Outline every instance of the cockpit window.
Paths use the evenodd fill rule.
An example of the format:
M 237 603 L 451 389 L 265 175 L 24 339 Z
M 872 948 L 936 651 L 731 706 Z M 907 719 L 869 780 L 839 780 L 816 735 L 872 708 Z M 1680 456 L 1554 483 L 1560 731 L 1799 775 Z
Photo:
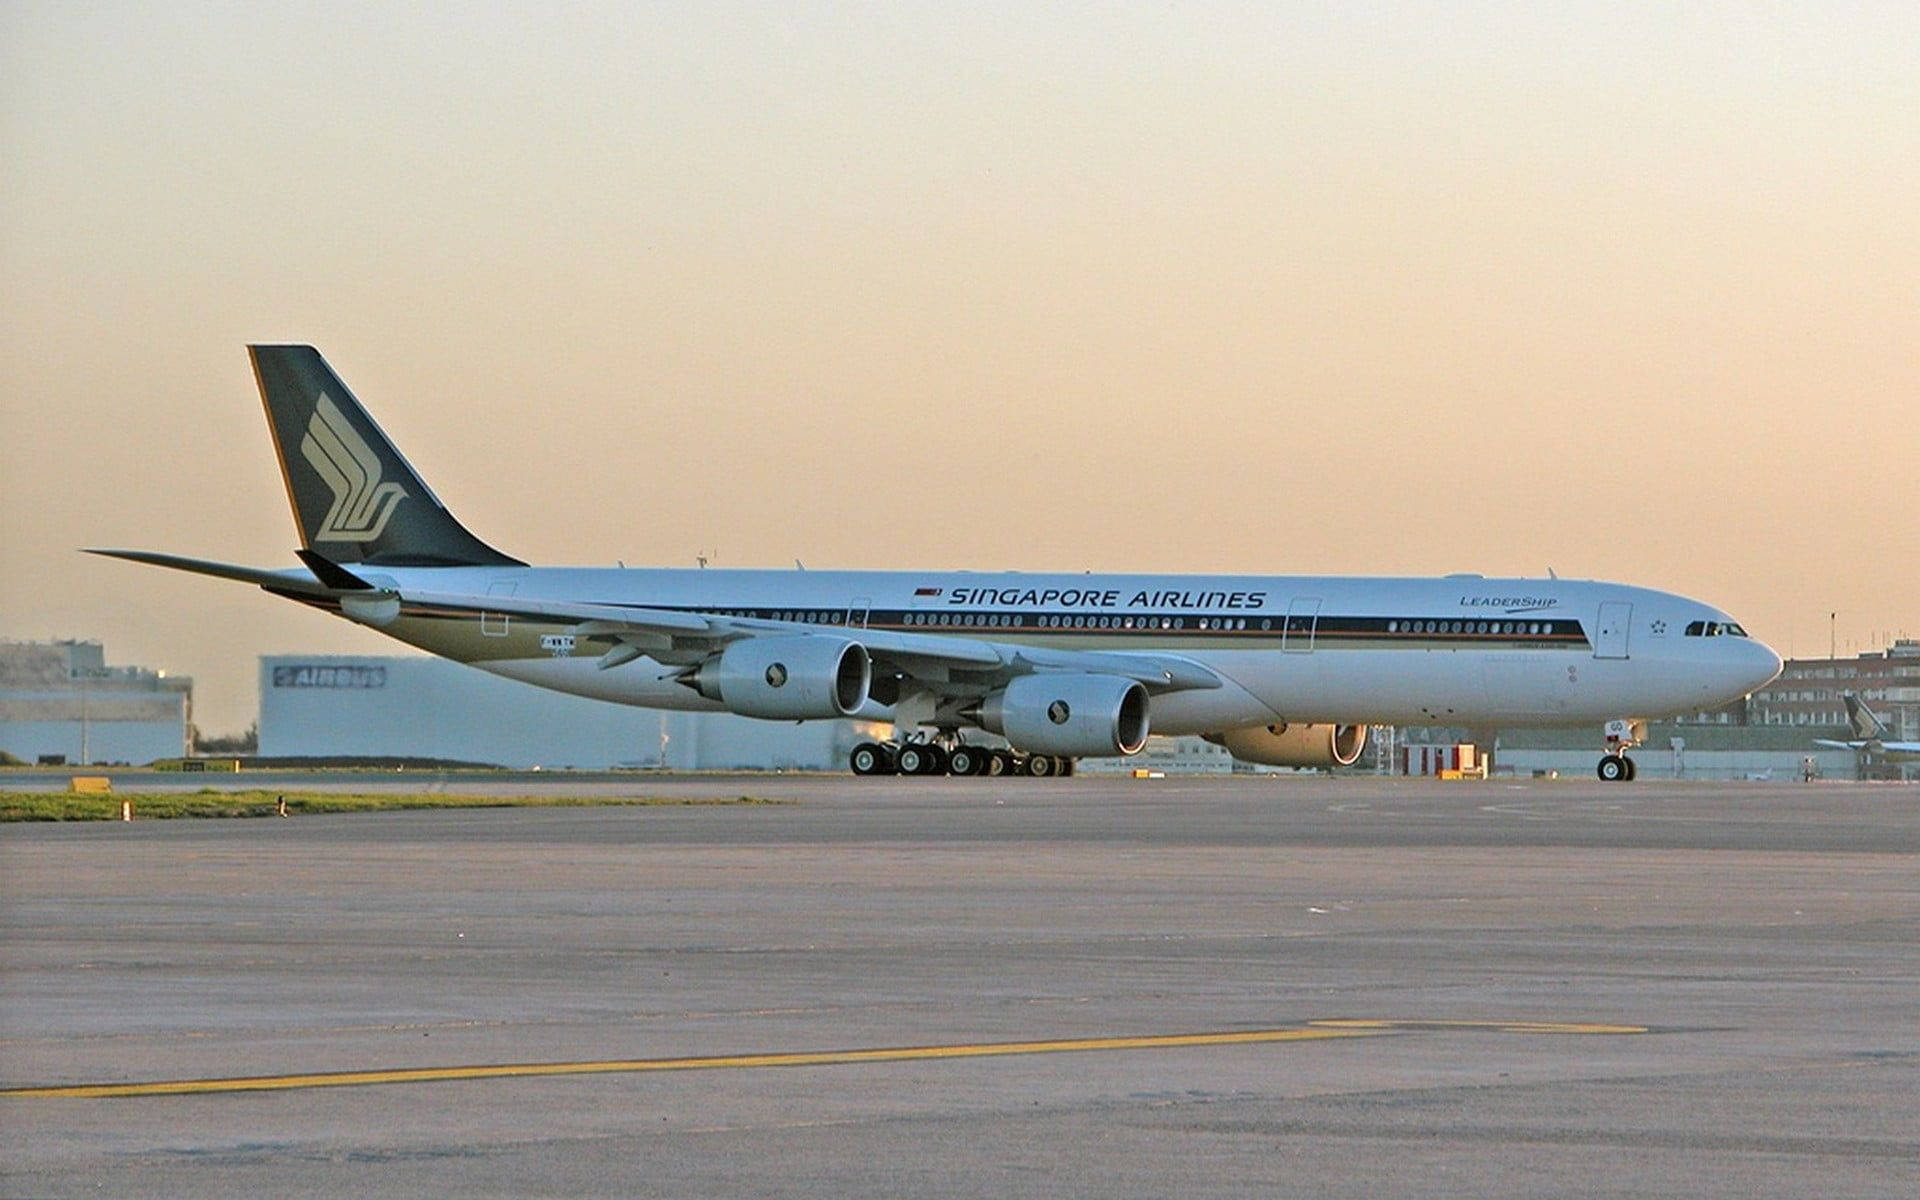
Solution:
M 1684 636 L 1694 637 L 1703 636 L 1709 637 L 1728 636 L 1745 638 L 1749 635 L 1740 625 L 1730 622 L 1718 622 L 1696 621 L 1688 624 L 1684 631 Z

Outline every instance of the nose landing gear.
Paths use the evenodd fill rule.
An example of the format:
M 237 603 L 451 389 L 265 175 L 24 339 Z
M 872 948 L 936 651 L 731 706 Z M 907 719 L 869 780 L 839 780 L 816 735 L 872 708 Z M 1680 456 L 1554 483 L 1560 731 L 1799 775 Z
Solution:
M 1599 760 L 1596 770 L 1597 777 L 1603 782 L 1631 782 L 1637 777 L 1637 768 L 1633 760 L 1624 751 L 1641 743 L 1647 733 L 1644 720 L 1610 720 L 1605 727 L 1606 754 Z
M 1637 769 L 1633 759 L 1623 754 L 1608 754 L 1600 759 L 1596 771 L 1599 779 L 1606 782 L 1631 781 L 1636 777 Z

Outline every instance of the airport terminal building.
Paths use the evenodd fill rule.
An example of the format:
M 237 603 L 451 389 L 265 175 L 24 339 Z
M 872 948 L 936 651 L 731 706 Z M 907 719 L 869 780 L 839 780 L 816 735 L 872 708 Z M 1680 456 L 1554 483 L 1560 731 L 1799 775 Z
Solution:
M 138 666 L 107 666 L 102 643 L 89 641 L 20 642 L 0 641 L 0 750 L 29 764 L 43 761 L 77 765 L 118 763 L 143 764 L 188 753 L 192 679 Z
M 426 656 L 300 656 L 264 656 L 260 661 L 259 755 L 266 758 L 396 757 L 430 759 L 521 768 L 842 769 L 852 746 L 866 737 L 863 727 L 851 722 L 773 722 L 722 714 L 671 712 L 626 706 L 560 693 L 500 678 L 466 665 Z

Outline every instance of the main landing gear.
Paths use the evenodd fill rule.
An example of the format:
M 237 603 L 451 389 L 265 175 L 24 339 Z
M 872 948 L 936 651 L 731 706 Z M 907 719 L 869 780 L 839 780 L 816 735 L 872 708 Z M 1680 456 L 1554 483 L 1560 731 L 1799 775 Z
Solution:
M 1608 722 L 1605 730 L 1606 752 L 1599 761 L 1596 770 L 1598 779 L 1605 782 L 1630 782 L 1636 778 L 1637 770 L 1634 760 L 1624 752 L 1644 740 L 1646 729 L 1644 721 L 1614 720 Z
M 1008 749 L 994 749 L 961 742 L 956 739 L 948 743 L 918 740 L 905 742 L 863 742 L 855 746 L 848 759 L 854 775 L 977 776 L 1021 775 L 1038 778 L 1073 775 L 1075 760 L 1066 757 L 1024 754 Z

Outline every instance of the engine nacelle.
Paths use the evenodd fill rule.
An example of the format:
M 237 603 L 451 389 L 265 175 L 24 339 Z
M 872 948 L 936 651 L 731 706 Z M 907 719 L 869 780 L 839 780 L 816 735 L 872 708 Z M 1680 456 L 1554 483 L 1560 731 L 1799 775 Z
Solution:
M 1298 724 L 1274 724 L 1205 735 L 1206 741 L 1225 746 L 1236 760 L 1265 765 L 1291 767 L 1321 767 L 1348 766 L 1356 762 L 1366 745 L 1367 727 L 1362 725 Z
M 754 637 L 733 642 L 683 680 L 706 698 L 720 702 L 736 714 L 769 719 L 819 719 L 851 716 L 868 700 L 872 678 L 871 660 L 864 646 L 854 641 L 824 635 Z
M 1003 689 L 988 696 L 978 710 L 981 726 L 1004 737 L 1023 752 L 1067 756 L 1107 756 L 1136 754 L 1145 744 L 1149 731 L 1149 697 L 1143 684 L 1123 677 L 1064 673 L 1023 675 L 1013 680 Z

